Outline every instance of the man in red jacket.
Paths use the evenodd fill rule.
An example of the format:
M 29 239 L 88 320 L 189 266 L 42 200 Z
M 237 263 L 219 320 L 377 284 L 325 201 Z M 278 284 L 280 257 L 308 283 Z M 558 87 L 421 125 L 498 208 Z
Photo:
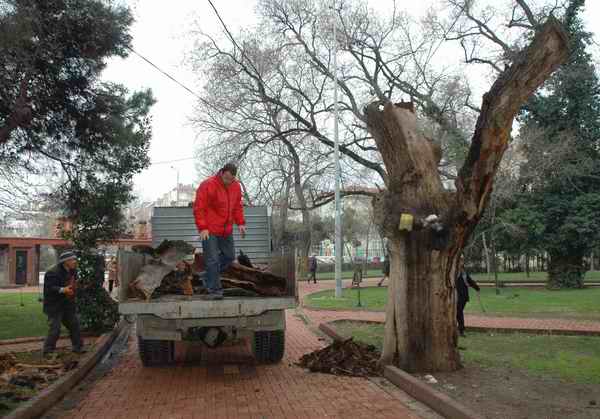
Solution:
M 220 273 L 227 269 L 235 257 L 234 244 L 232 233 L 234 222 L 238 227 L 243 238 L 246 232 L 243 210 L 240 183 L 236 180 L 237 170 L 236 164 L 228 163 L 215 175 L 202 182 L 197 190 L 194 206 L 194 212 L 195 220 L 202 242 L 204 260 L 206 267 L 205 285 L 209 293 L 207 299 L 223 299 L 223 291 L 220 279 Z

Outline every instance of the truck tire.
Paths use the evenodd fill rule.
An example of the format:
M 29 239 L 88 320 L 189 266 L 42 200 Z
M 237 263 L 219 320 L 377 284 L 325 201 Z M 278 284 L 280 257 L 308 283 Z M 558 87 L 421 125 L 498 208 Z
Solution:
M 260 363 L 276 363 L 281 361 L 283 357 L 285 349 L 285 330 L 276 330 L 274 331 L 258 331 L 254 332 L 253 341 L 253 353 L 256 359 Z
M 172 363 L 174 359 L 174 341 L 166 340 L 154 340 L 144 339 L 138 335 L 138 349 L 140 358 L 144 366 L 151 366 L 166 365 Z

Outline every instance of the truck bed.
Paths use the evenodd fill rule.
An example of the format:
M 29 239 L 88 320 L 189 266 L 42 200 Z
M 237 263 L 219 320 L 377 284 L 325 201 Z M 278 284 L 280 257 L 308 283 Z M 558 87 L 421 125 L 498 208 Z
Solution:
M 206 318 L 219 317 L 254 316 L 269 310 L 277 310 L 293 308 L 296 306 L 296 298 L 292 296 L 288 297 L 226 297 L 222 300 L 213 301 L 201 299 L 199 295 L 190 296 L 178 295 L 165 295 L 147 302 L 140 299 L 129 299 L 119 304 L 119 312 L 124 315 L 139 314 L 152 314 L 164 319 Z

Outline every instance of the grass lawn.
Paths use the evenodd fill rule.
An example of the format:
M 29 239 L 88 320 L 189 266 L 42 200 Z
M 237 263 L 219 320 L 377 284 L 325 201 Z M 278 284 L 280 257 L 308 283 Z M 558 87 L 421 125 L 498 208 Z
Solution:
M 542 283 L 546 283 L 546 272 L 531 272 L 528 278 L 525 273 L 498 273 L 499 281 L 508 282 L 521 282 Z M 494 278 L 493 274 L 489 276 L 486 274 L 473 274 L 472 276 L 477 282 L 490 283 L 494 283 Z M 600 282 L 600 271 L 588 271 L 585 276 L 585 281 L 596 283 Z M 321 273 L 317 273 L 317 279 L 324 280 L 334 280 L 335 272 L 323 272 Z M 370 269 L 365 277 L 382 277 L 382 273 L 381 269 Z M 342 279 L 351 279 L 353 276 L 353 271 L 342 271 Z
M 335 279 L 335 272 L 321 272 L 316 275 L 318 280 L 331 280 Z M 363 278 L 374 277 L 378 277 L 378 278 L 382 277 L 382 269 L 369 269 L 366 275 L 363 275 Z M 354 271 L 342 271 L 342 279 L 352 279 Z
M 42 303 L 38 301 L 38 293 L 26 293 L 22 294 L 24 306 L 20 305 L 20 293 L 0 293 L 0 340 L 27 337 L 45 336 L 47 332 L 47 318 L 42 311 Z
M 501 289 L 501 293 L 497 296 L 494 288 L 481 288 L 481 299 L 487 314 L 510 316 L 560 317 L 600 320 L 600 288 L 592 288 L 576 290 L 570 290 L 552 291 L 544 289 L 518 288 L 511 287 Z M 471 289 L 471 300 L 465 309 L 466 313 L 483 314 L 477 300 L 476 293 Z
M 498 277 L 499 281 L 508 282 L 538 282 L 545 283 L 547 278 L 547 272 L 531 272 L 528 278 L 524 272 L 518 272 L 516 273 L 499 273 Z M 494 283 L 494 275 L 480 274 L 473 274 L 472 276 L 477 282 Z M 585 275 L 585 282 L 600 282 L 600 271 L 588 271 Z
M 481 365 L 502 368 L 510 367 L 524 370 L 535 375 L 558 378 L 581 384 L 600 384 L 600 337 L 535 335 L 519 334 L 505 334 L 469 333 L 467 338 L 461 338 L 458 345 L 467 347 L 461 353 L 462 359 L 467 363 L 475 363 Z M 350 321 L 334 322 L 335 329 L 343 336 L 352 336 L 356 339 L 382 348 L 384 328 L 382 324 L 364 323 Z
M 501 289 L 501 294 L 496 296 L 494 288 L 482 288 L 481 293 L 482 304 L 486 310 L 486 314 L 498 316 L 563 317 L 583 319 L 600 320 L 600 288 L 590 288 L 579 290 L 550 291 L 545 289 L 538 289 L 510 287 Z M 357 309 L 357 290 L 345 288 L 341 299 L 335 299 L 334 290 L 327 290 L 314 293 L 305 297 L 305 304 L 309 307 L 328 309 Z M 363 309 L 374 310 L 384 310 L 387 299 L 387 287 L 367 287 L 361 289 L 361 301 Z M 480 306 L 477 301 L 476 291 L 470 290 L 471 300 L 466 309 L 467 313 L 482 314 Z
M 380 310 L 384 310 L 387 299 L 387 287 L 366 287 L 360 289 L 361 302 L 362 308 L 357 307 L 358 297 L 358 290 L 354 288 L 344 288 L 342 291 L 342 298 L 338 299 L 335 298 L 335 290 L 326 290 L 307 295 L 304 300 L 306 306 L 324 309 L 355 309 Z

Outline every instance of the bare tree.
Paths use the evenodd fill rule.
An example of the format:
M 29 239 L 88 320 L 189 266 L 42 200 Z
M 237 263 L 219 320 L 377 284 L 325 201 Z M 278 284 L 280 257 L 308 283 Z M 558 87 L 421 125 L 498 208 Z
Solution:
M 504 60 L 511 65 L 502 70 L 480 107 L 470 104 L 470 93 L 457 72 L 441 71 L 435 66 L 435 54 L 453 31 L 454 24 L 420 32 L 421 27 L 396 10 L 389 17 L 379 17 L 361 3 L 348 1 L 332 12 L 314 0 L 260 0 L 259 5 L 262 33 L 246 38 L 241 44 L 233 40 L 233 49 L 225 50 L 214 41 L 206 45 L 204 56 L 212 60 L 226 59 L 233 64 L 226 72 L 238 83 L 245 79 L 253 95 L 239 97 L 261 108 L 260 113 L 270 106 L 281 116 L 285 134 L 308 139 L 329 148 L 334 146 L 326 123 L 334 110 L 329 85 L 335 81 L 331 64 L 332 45 L 335 41 L 340 51 L 340 76 L 337 80 L 341 93 L 342 142 L 340 150 L 345 159 L 370 170 L 372 184 L 383 181 L 385 188 L 374 201 L 374 212 L 379 227 L 389 239 L 391 254 L 390 296 L 386 318 L 386 329 L 382 363 L 394 363 L 409 370 L 454 370 L 460 366 L 456 342 L 454 275 L 456 262 L 489 201 L 495 174 L 509 140 L 514 116 L 526 99 L 567 57 L 567 37 L 555 19 L 528 30 L 534 39 L 529 47 L 517 49 Z M 430 119 L 449 139 L 464 141 L 465 133 L 457 114 L 470 112 L 479 115 L 469 150 L 461 170 L 456 172 L 456 194 L 445 189 L 438 169 L 443 160 L 441 144 L 428 140 L 418 128 L 418 117 Z M 412 231 L 398 231 L 401 213 L 416 218 Z M 331 37 L 331 21 L 336 18 L 341 29 L 337 40 Z M 258 35 L 265 46 L 261 55 L 270 58 L 259 60 L 255 54 Z M 263 71 L 267 61 L 275 71 Z M 439 218 L 436 222 L 427 216 L 434 214 Z

